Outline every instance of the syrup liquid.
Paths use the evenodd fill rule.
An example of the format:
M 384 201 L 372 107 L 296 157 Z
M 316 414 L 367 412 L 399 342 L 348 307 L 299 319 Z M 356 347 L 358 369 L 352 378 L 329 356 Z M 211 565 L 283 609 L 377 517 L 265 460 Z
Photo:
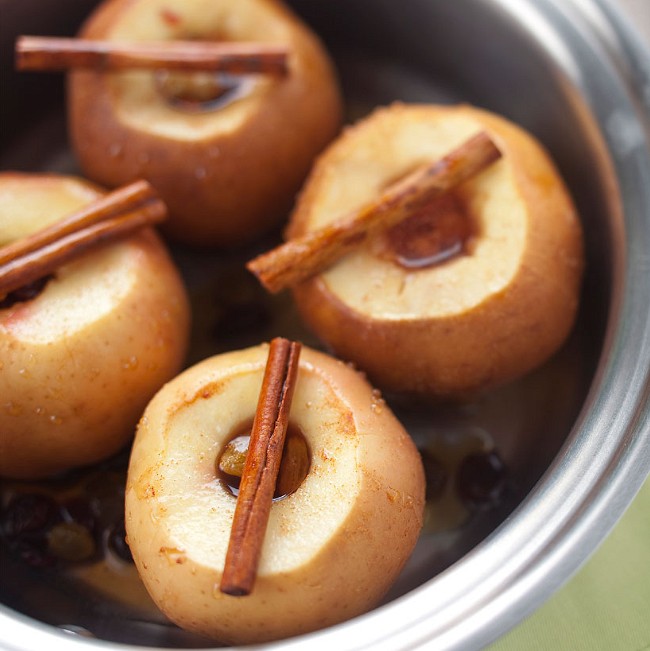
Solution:
M 429 202 L 412 215 L 388 230 L 383 236 L 381 255 L 408 269 L 419 269 L 441 264 L 459 255 L 469 254 L 471 247 L 471 243 L 476 234 L 476 227 L 460 195 L 449 192 Z
M 243 76 L 226 73 L 194 72 L 192 73 L 162 70 L 155 73 L 155 83 L 158 91 L 172 108 L 189 113 L 204 113 L 216 111 L 250 94 L 259 81 L 253 76 Z
M 287 429 L 283 453 L 274 494 L 274 500 L 280 500 L 295 492 L 307 475 L 311 465 L 309 448 L 305 437 L 299 427 L 290 422 Z M 249 422 L 239 428 L 217 457 L 216 466 L 217 476 L 231 493 L 235 496 L 239 494 L 240 480 L 250 439 L 250 432 L 253 424 Z

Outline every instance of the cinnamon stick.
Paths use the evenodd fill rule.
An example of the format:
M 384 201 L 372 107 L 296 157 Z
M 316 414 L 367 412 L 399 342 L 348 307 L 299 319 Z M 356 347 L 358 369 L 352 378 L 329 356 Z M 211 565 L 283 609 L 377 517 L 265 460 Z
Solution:
M 85 206 L 69 216 L 58 221 L 27 237 L 0 248 L 0 265 L 34 251 L 60 239 L 64 236 L 122 212 L 127 209 L 131 209 L 157 197 L 156 191 L 147 181 L 139 180 L 109 193 Z
M 267 525 L 288 425 L 291 402 L 296 382 L 301 344 L 277 337 L 271 343 L 239 490 L 224 568 L 220 585 L 221 592 L 234 596 L 244 596 L 250 594 L 255 581 L 262 546 Z
M 30 36 L 20 36 L 16 43 L 16 67 L 20 70 L 57 71 L 73 68 L 86 68 L 104 70 L 145 69 L 226 72 L 234 74 L 259 74 L 282 76 L 288 74 L 288 50 L 285 46 L 272 44 L 244 42 L 173 41 L 155 42 L 130 42 Z
M 390 186 L 377 198 L 351 213 L 317 230 L 291 240 L 276 248 L 249 261 L 246 266 L 270 292 L 274 293 L 303 281 L 321 272 L 362 242 L 371 234 L 388 228 L 405 219 L 434 198 L 452 189 L 481 171 L 498 159 L 502 155 L 486 132 L 480 132 L 437 161 L 422 166 Z
M 157 198 L 153 189 L 148 183 L 141 181 L 125 187 L 105 196 L 67 217 L 22 240 L 8 245 L 0 250 L 0 296 L 4 296 L 17 289 L 53 272 L 62 265 L 77 257 L 89 249 L 126 236 L 141 228 L 159 223 L 167 216 L 166 204 Z

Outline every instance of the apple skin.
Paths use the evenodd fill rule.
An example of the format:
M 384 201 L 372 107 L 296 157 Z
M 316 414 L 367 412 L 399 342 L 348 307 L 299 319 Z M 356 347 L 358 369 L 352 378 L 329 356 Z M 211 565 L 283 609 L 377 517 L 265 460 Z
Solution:
M 572 328 L 578 307 L 584 260 L 581 225 L 569 195 L 555 167 L 539 143 L 519 127 L 498 116 L 470 106 L 394 105 L 380 109 L 342 135 L 318 160 L 291 217 L 287 235 L 298 236 L 319 227 L 369 200 L 382 186 L 417 164 L 438 158 L 480 130 L 488 131 L 504 157 L 460 188 L 472 219 L 478 223 L 470 253 L 424 269 L 408 270 L 377 254 L 376 242 L 368 242 L 329 269 L 292 289 L 302 319 L 337 355 L 356 364 L 382 389 L 457 400 L 517 378 L 542 364 L 562 345 Z
M 151 396 L 181 368 L 185 357 L 189 327 L 189 307 L 184 286 L 162 242 L 152 229 L 145 229 L 130 238 L 92 251 L 61 267 L 37 297 L 0 311 L 0 476 L 22 479 L 42 478 L 106 458 L 123 447 L 133 436 L 137 422 Z M 101 195 L 101 190 L 78 178 L 41 174 L 6 173 L 0 174 L 0 236 L 3 244 L 60 218 Z
M 140 423 L 131 456 L 126 491 L 126 534 L 140 575 L 155 602 L 170 619 L 184 628 L 229 644 L 261 642 L 308 632 L 348 619 L 371 608 L 384 595 L 412 551 L 422 526 L 425 481 L 419 453 L 407 433 L 363 376 L 332 357 L 303 346 L 290 420 L 303 431 L 311 452 L 311 469 L 297 491 L 272 505 L 256 582 L 249 597 L 233 597 L 220 593 L 219 588 L 236 500 L 215 475 L 215 463 L 220 451 L 240 425 L 253 417 L 268 353 L 267 344 L 212 357 L 196 365 L 166 385 L 150 403 Z
M 74 150 L 87 177 L 110 188 L 143 177 L 156 188 L 170 209 L 171 216 L 163 230 L 176 240 L 200 247 L 242 245 L 277 226 L 289 211 L 314 158 L 338 132 L 342 117 L 341 97 L 333 68 L 319 40 L 281 3 L 268 0 L 111 0 L 100 5 L 81 29 L 82 37 L 135 40 L 214 39 L 253 40 L 290 46 L 290 75 L 281 79 L 262 79 L 250 95 L 212 112 L 189 114 L 173 108 L 155 91 L 152 72 L 137 71 L 110 75 L 92 71 L 75 71 L 69 75 L 69 129 Z

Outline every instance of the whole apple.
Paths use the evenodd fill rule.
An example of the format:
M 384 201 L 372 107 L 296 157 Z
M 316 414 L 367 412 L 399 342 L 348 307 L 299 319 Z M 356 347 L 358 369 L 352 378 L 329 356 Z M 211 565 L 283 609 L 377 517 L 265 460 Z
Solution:
M 68 106 L 71 141 L 86 177 L 110 187 L 143 177 L 156 188 L 171 211 L 165 229 L 174 239 L 200 246 L 226 246 L 249 242 L 279 224 L 287 214 L 316 154 L 335 136 L 341 121 L 341 99 L 331 61 L 316 36 L 281 3 L 273 0 L 110 0 L 101 4 L 84 25 L 79 35 L 86 38 L 128 41 L 248 41 L 289 47 L 289 73 L 284 77 L 211 77 L 203 73 L 181 73 L 165 78 L 164 73 L 138 70 L 116 73 L 83 70 L 70 73 Z M 210 99 L 210 83 L 220 89 L 214 99 Z
M 425 162 L 436 161 L 480 131 L 486 131 L 503 154 L 500 160 L 394 228 L 366 241 L 327 270 L 294 288 L 294 297 L 304 321 L 342 358 L 353 362 L 382 388 L 454 399 L 512 380 L 539 366 L 558 350 L 571 330 L 577 313 L 584 262 L 581 224 L 566 187 L 545 150 L 529 133 L 501 117 L 471 106 L 395 105 L 379 109 L 346 132 L 320 156 L 301 194 L 288 229 L 289 238 L 315 230 L 369 202 L 388 185 Z
M 220 593 L 219 588 L 237 499 L 216 469 L 227 445 L 254 416 L 268 352 L 267 344 L 211 357 L 186 371 L 165 386 L 151 401 L 139 425 L 129 465 L 126 496 L 126 524 L 128 539 L 139 573 L 154 601 L 170 619 L 180 626 L 227 643 L 260 642 L 307 632 L 340 622 L 372 608 L 387 591 L 412 551 L 422 526 L 425 480 L 420 456 L 408 434 L 363 376 L 338 360 L 308 348 L 302 350 L 289 425 L 303 434 L 309 458 L 306 474 L 296 488 L 273 503 L 261 553 L 260 565 L 252 592 L 243 598 Z
M 130 238 L 86 252 L 81 257 L 60 267 L 34 297 L 5 301 L 0 311 L 0 476 L 26 479 L 47 477 L 76 466 L 90 464 L 119 451 L 132 437 L 138 420 L 151 396 L 181 368 L 185 357 L 189 327 L 189 306 L 183 283 L 162 242 L 152 229 L 145 229 Z M 5 172 L 0 175 L 0 243 L 7 244 L 63 217 L 102 195 L 101 189 L 75 177 Z

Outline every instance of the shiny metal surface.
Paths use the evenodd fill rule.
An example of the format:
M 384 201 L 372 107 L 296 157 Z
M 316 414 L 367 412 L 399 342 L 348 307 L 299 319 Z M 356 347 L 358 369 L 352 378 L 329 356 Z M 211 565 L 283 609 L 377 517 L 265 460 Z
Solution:
M 291 4 L 319 29 L 338 58 L 345 88 L 360 114 L 368 105 L 397 98 L 412 101 L 469 101 L 505 114 L 537 134 L 551 151 L 571 189 L 585 224 L 588 268 L 578 334 L 567 348 L 575 383 L 554 387 L 578 402 L 566 413 L 551 420 L 555 427 L 528 440 L 501 440 L 516 471 L 519 484 L 518 507 L 486 526 L 487 536 L 477 544 L 479 528 L 463 543 L 468 547 L 458 558 L 428 559 L 417 565 L 386 604 L 367 615 L 328 630 L 267 647 L 291 650 L 301 648 L 380 649 L 477 649 L 494 640 L 534 610 L 574 573 L 612 528 L 650 471 L 650 53 L 607 0 L 411 0 L 397 11 L 395 0 L 296 0 Z M 67 634 L 0 605 L 0 648 L 23 651 L 35 649 L 136 649 L 135 645 L 117 645 Z M 62 29 L 81 18 L 90 3 L 67 0 L 42 13 Z M 0 0 L 3 21 L 30 22 L 28 11 L 44 3 L 26 1 L 18 5 Z M 37 113 L 14 98 L 9 101 L 2 119 L 18 126 L 34 120 Z M 18 146 L 8 142 L 0 159 L 4 166 L 35 164 Z M 171 636 L 164 644 L 190 645 L 192 641 Z M 105 628 L 127 626 L 108 617 Z M 5 61 L 2 88 L 8 82 Z M 161 644 L 153 633 L 148 644 Z

